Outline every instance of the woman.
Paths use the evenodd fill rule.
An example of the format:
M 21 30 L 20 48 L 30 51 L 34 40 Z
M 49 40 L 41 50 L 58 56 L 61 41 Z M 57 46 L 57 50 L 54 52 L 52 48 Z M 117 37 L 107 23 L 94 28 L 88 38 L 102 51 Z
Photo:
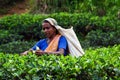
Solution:
M 48 18 L 44 20 L 42 24 L 43 30 L 47 38 L 39 41 L 36 45 L 32 47 L 33 48 L 29 50 L 31 50 L 37 54 L 37 55 L 41 55 L 46 53 L 47 54 L 60 54 L 67 55 L 69 51 L 70 55 L 77 57 L 81 56 L 85 53 L 84 52 L 78 39 L 73 29 L 74 28 L 66 29 L 65 29 L 58 25 L 56 20 L 52 18 Z M 24 52 L 24 53 L 21 54 L 26 54 L 29 52 L 27 51 Z
M 56 24 L 57 26 L 57 22 L 52 18 L 48 18 L 44 20 L 42 24 L 43 32 L 45 33 L 46 37 L 46 38 L 39 41 L 29 50 L 22 53 L 22 55 L 26 55 L 29 51 L 33 51 L 34 53 L 38 55 L 47 54 L 55 54 L 59 55 L 64 54 L 62 55 L 67 55 L 68 54 L 67 50 L 68 52 L 68 45 L 67 41 L 65 37 L 61 35 L 55 27 Z

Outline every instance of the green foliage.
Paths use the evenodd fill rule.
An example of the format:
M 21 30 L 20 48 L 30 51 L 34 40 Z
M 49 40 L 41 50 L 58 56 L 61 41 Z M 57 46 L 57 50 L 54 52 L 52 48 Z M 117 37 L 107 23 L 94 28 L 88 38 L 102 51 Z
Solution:
M 88 12 L 99 16 L 104 16 L 112 13 L 113 14 L 117 14 L 118 10 L 119 12 L 120 6 L 119 8 L 120 4 L 120 1 L 118 0 L 99 0 L 101 1 L 93 0 L 30 0 L 30 2 L 33 2 L 29 4 L 33 6 L 31 6 L 31 11 L 29 12 L 34 13 L 47 13 L 62 12 L 77 13 L 78 13 Z
M 111 45 L 112 46 L 120 43 L 120 22 L 118 18 L 114 15 L 101 17 L 92 15 L 93 14 L 87 13 L 83 13 L 79 14 L 75 13 L 74 14 L 66 13 L 53 13 L 55 14 L 44 15 L 40 14 L 36 15 L 26 14 L 16 15 L 16 14 L 11 16 L 7 16 L 0 19 L 0 46 L 7 46 L 6 44 L 9 44 L 9 42 L 20 41 L 37 41 L 40 39 L 45 37 L 42 31 L 42 29 L 41 22 L 46 18 L 50 17 L 55 18 L 58 22 L 59 25 L 65 28 L 70 28 L 72 25 L 74 29 L 83 47 L 83 48 L 87 48 L 90 46 L 107 46 Z M 12 49 L 8 49 L 11 50 L 7 52 L 13 52 Z M 21 52 L 21 49 L 20 51 L 18 50 L 17 52 Z M 5 49 L 2 47 L 1 47 L 1 49 Z M 0 51 L 4 51 L 6 50 L 2 50 Z M 13 46 L 15 47 L 14 44 Z M 20 48 L 20 45 L 19 46 Z
M 3 44 L 14 41 L 21 40 L 22 40 L 23 36 L 17 34 L 13 34 L 11 33 L 7 30 L 0 30 L 0 45 Z
M 40 39 L 41 37 L 41 33 L 42 35 L 41 30 L 41 21 L 45 18 L 40 16 L 41 15 L 36 15 L 22 14 L 23 15 L 18 16 L 20 15 L 16 15 L 5 17 L 4 18 L 0 20 L 0 25 L 1 23 L 0 27 L 1 26 L 0 28 L 3 29 L 11 31 L 9 32 L 13 34 L 19 34 L 17 35 L 23 36 L 23 38 L 27 40 L 35 38 Z
M 18 32 L 23 32 L 24 30 L 28 31 L 30 29 L 34 31 L 34 29 L 38 28 L 37 29 L 37 30 L 40 29 L 41 29 L 41 24 L 42 20 L 48 17 L 52 17 L 56 19 L 58 21 L 59 25 L 64 26 L 62 27 L 69 28 L 71 26 L 79 28 L 80 29 L 75 29 L 77 30 L 81 30 L 82 28 L 82 31 L 85 27 L 90 26 L 96 29 L 103 29 L 116 30 L 120 29 L 120 25 L 119 27 L 120 23 L 119 20 L 115 15 L 107 16 L 103 17 L 95 16 L 89 13 L 83 13 L 79 14 L 75 13 L 74 14 L 66 13 L 53 13 L 55 14 L 45 15 L 40 15 L 42 14 L 38 15 L 40 14 L 36 15 L 26 14 L 19 15 L 15 15 L 4 17 L 0 19 L 0 27 L 1 25 L 0 29 L 6 29 L 11 30 L 13 29 L 14 31 L 20 33 Z
M 89 45 L 92 46 L 107 46 L 111 45 L 111 46 L 115 44 L 120 44 L 120 34 L 119 33 L 120 31 L 112 32 L 104 32 L 100 30 L 96 30 L 98 31 L 93 31 L 89 32 L 87 36 L 86 37 L 86 42 L 89 42 Z
M 30 42 L 26 41 L 18 41 L 20 40 L 17 41 L 9 42 L 5 44 L 1 44 L 0 47 L 0 52 L 7 53 L 21 53 L 33 47 L 33 45 L 37 42 L 33 41 L 28 41 Z
M 8 79 L 17 80 L 15 79 L 20 80 L 24 79 L 31 80 L 36 80 L 45 79 L 66 80 L 70 79 L 74 80 L 78 79 L 83 80 L 99 80 L 97 79 L 104 80 L 119 80 L 120 78 L 120 54 L 119 49 L 120 51 L 120 45 L 116 45 L 116 46 L 105 48 L 106 47 L 102 48 L 94 49 L 91 48 L 85 51 L 85 54 L 81 57 L 77 58 L 69 56 L 63 56 L 49 55 L 37 56 L 34 54 L 29 53 L 29 54 L 25 56 L 21 56 L 17 54 L 6 54 L 0 53 L 0 79 L 2 79 L 10 80 Z

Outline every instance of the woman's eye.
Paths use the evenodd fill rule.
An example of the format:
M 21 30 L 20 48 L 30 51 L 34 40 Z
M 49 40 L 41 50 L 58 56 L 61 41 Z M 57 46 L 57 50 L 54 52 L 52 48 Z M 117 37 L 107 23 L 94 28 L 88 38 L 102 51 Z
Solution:
M 42 29 L 45 30 L 45 28 Z
M 47 29 L 47 30 L 51 28 L 49 27 L 44 28 Z
M 46 29 L 47 30 L 51 28 L 49 27 L 44 28 L 42 29 L 45 30 Z

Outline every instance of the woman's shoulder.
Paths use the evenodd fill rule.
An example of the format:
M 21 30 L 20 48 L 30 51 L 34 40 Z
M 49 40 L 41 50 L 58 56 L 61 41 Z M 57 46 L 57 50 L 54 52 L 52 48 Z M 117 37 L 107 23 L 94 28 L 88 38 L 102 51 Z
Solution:
M 65 35 L 64 37 L 63 34 L 60 38 L 60 40 L 65 40 L 66 41 Z
M 41 39 L 37 42 L 40 43 L 46 42 L 46 37 L 45 39 Z
M 61 38 L 65 38 L 66 40 L 65 36 L 61 35 L 60 39 Z

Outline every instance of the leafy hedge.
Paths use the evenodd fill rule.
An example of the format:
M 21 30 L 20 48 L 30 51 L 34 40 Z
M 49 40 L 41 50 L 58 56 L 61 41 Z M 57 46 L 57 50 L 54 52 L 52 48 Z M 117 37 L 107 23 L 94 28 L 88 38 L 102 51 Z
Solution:
M 7 30 L 0 30 L 0 44 L 4 44 L 15 41 L 20 40 L 22 40 L 23 36 L 21 35 L 11 33 Z
M 11 54 L 15 53 L 19 53 L 19 54 L 33 47 L 33 45 L 37 42 L 35 41 L 28 41 L 30 42 L 26 41 L 12 41 L 14 42 L 10 42 L 5 44 L 1 44 L 0 47 L 0 52 L 9 53 L 13 53 Z
M 89 32 L 87 36 L 86 37 L 86 38 L 85 42 L 89 42 L 91 43 L 87 43 L 91 46 L 107 46 L 111 45 L 112 46 L 116 44 L 120 44 L 120 33 L 119 35 L 120 31 L 113 32 L 115 31 L 108 32 L 104 32 L 101 30 L 95 30 L 97 31 L 93 31 Z
M 34 30 L 37 31 L 40 27 L 41 30 L 41 24 L 42 20 L 49 17 L 53 17 L 54 18 L 58 21 L 59 25 L 64 26 L 62 27 L 69 28 L 70 26 L 74 26 L 75 30 L 78 31 L 76 30 L 82 31 L 82 30 L 84 31 L 88 29 L 90 28 L 95 29 L 99 29 L 107 31 L 116 30 L 120 29 L 120 23 L 118 18 L 114 15 L 107 16 L 101 17 L 95 16 L 89 13 L 83 13 L 79 14 L 75 13 L 74 14 L 66 13 L 54 13 L 56 14 L 44 15 L 39 14 L 37 15 L 25 14 L 19 15 L 15 15 L 4 17 L 0 19 L 0 27 L 1 25 L 0 29 L 8 29 L 13 31 L 13 33 L 15 29 L 16 32 L 22 32 L 27 29 L 27 31 L 30 29 L 34 31 Z M 36 29 L 37 27 L 38 29 Z M 87 29 L 85 29 L 86 27 Z
M 11 16 L 7 16 L 2 18 L 0 18 L 0 47 L 2 44 L 2 50 L 6 45 L 7 47 L 6 43 L 17 41 L 30 41 L 32 40 L 37 41 L 42 38 L 44 38 L 44 36 L 42 30 L 41 23 L 45 18 L 52 17 L 56 19 L 61 26 L 65 28 L 70 28 L 72 25 L 84 49 L 90 46 L 107 46 L 111 45 L 112 46 L 116 44 L 120 44 L 120 22 L 116 15 L 112 15 L 101 17 L 93 15 L 89 13 L 82 13 L 80 14 L 76 13 L 72 14 L 68 13 L 55 13 L 53 14 L 46 15 L 38 14 L 33 15 L 31 14 L 24 14 L 18 15 L 16 14 Z M 13 51 L 8 51 L 11 52 Z M 19 46 L 19 43 L 18 44 Z
M 69 56 L 63 57 L 65 56 L 45 55 L 41 56 L 37 56 L 34 54 L 29 53 L 29 54 L 25 56 L 21 56 L 17 54 L 6 54 L 0 53 L 0 79 L 3 80 L 10 80 L 8 79 L 15 80 L 21 80 L 25 79 L 30 80 L 38 80 L 42 79 L 46 80 L 50 79 L 61 80 L 70 80 L 68 79 L 77 80 L 119 80 L 120 78 L 120 45 L 116 45 L 116 46 L 105 48 L 106 47 L 102 48 L 94 49 L 91 48 L 85 51 L 86 54 L 81 57 L 77 58 Z

